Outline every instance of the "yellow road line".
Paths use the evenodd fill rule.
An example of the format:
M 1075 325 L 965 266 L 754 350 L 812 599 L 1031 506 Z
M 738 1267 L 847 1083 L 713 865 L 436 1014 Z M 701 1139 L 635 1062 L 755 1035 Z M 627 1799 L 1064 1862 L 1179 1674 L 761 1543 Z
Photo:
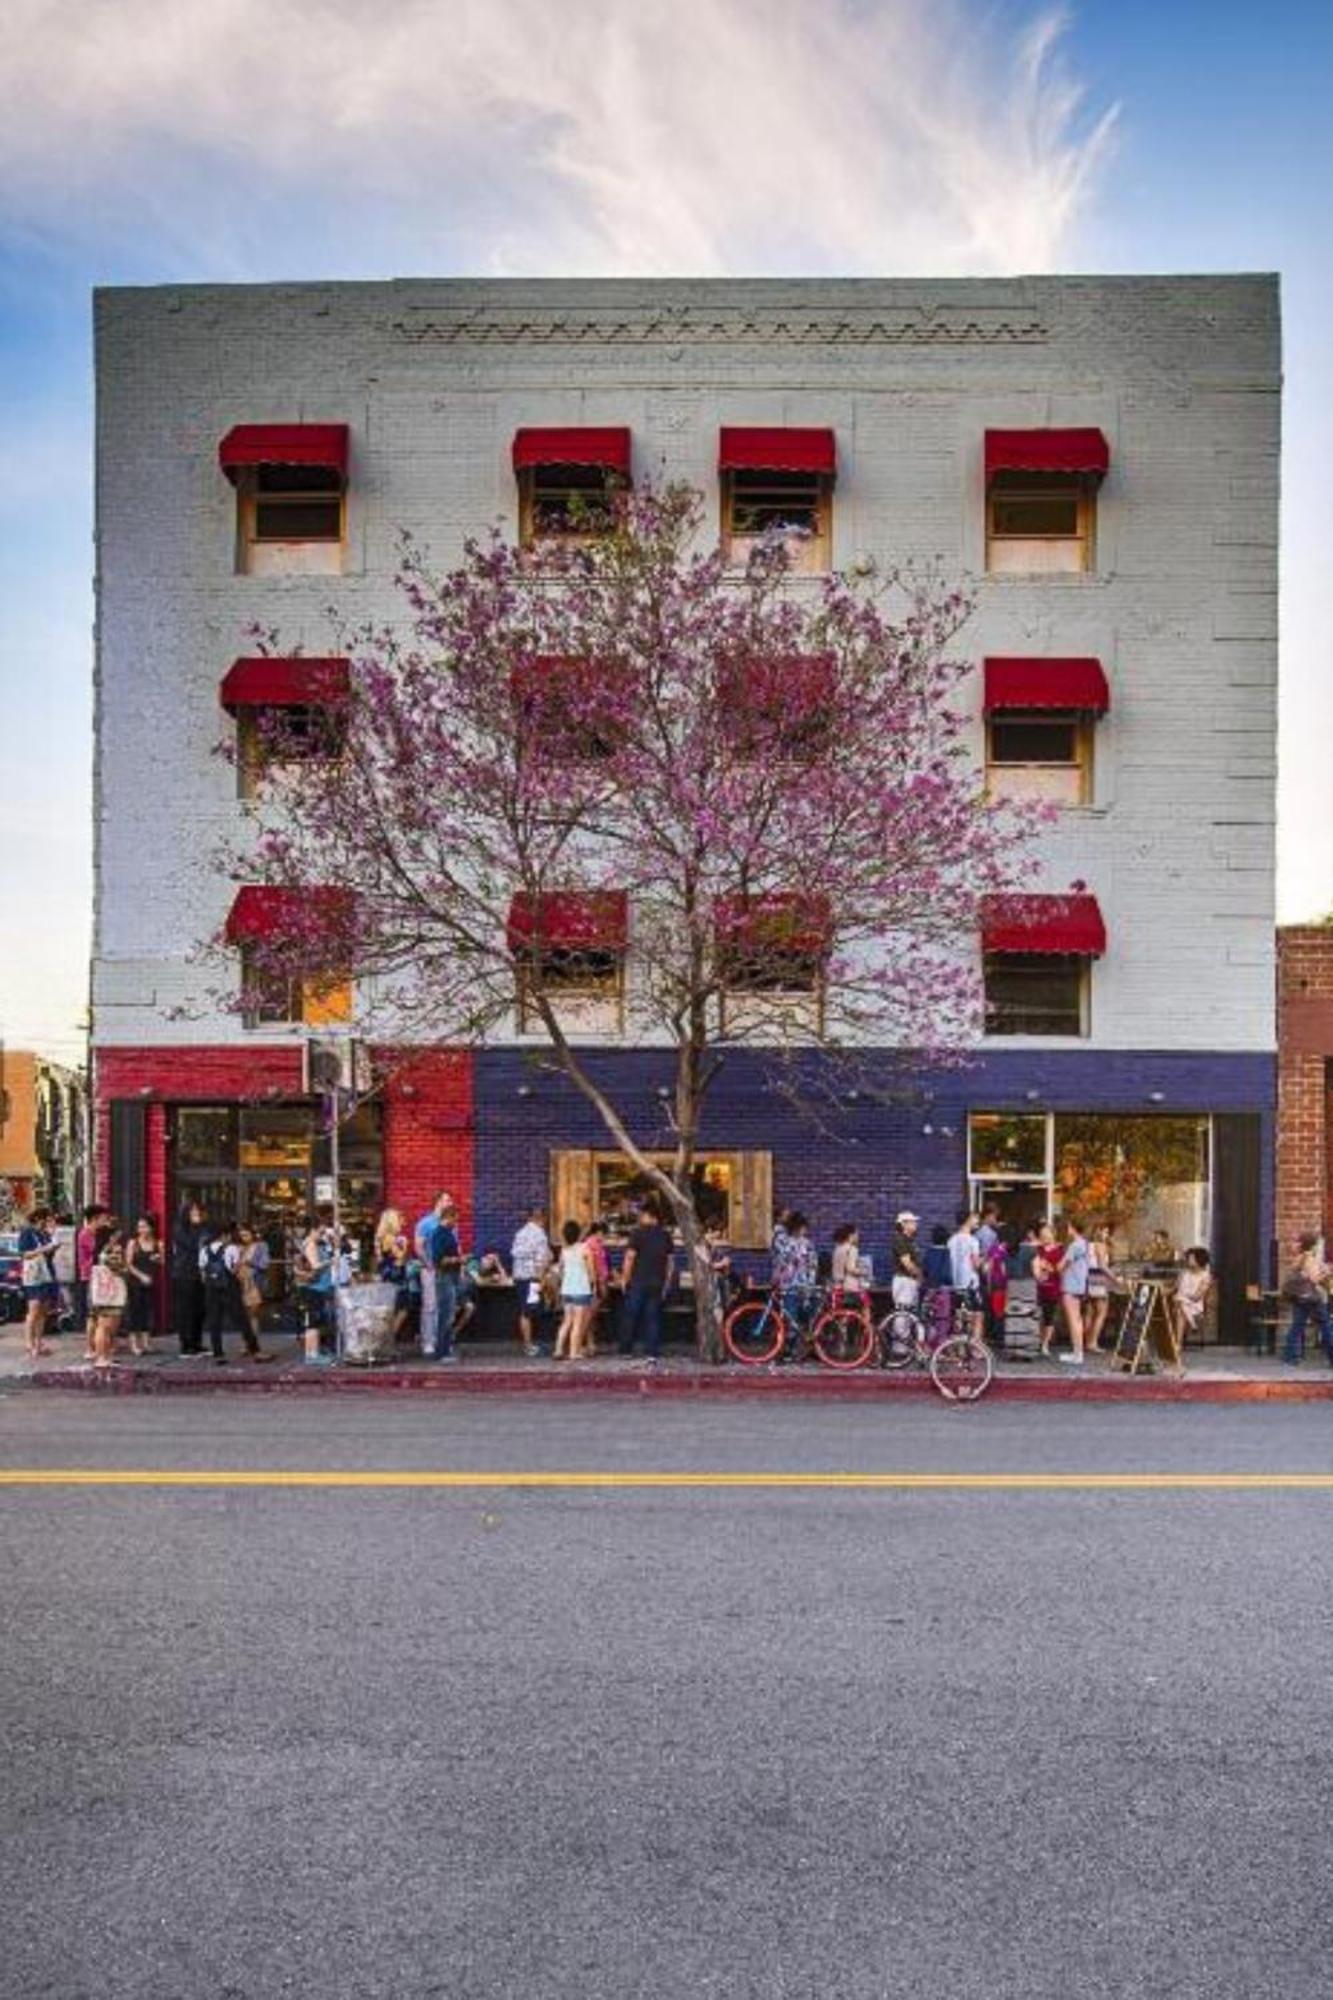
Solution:
M 458 1469 L 405 1471 L 397 1470 L 0 1468 L 0 1487 L 94 1487 L 393 1489 L 536 1489 L 735 1490 L 756 1489 L 914 1491 L 1333 1491 L 1333 1473 L 1117 1472 L 921 1472 L 517 1470 Z

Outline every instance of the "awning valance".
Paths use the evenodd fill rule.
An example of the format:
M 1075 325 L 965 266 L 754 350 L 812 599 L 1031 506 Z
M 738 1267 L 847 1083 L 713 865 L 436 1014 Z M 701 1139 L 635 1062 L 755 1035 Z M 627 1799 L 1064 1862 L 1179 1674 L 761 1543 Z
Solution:
M 1103 432 L 1096 428 L 1046 429 L 985 431 L 985 468 L 988 481 L 1000 472 L 1042 472 L 1103 476 L 1109 468 L 1109 447 Z
M 1062 894 L 1006 894 L 984 898 L 982 910 L 983 949 L 986 953 L 1001 955 L 1033 954 L 1102 957 L 1107 945 L 1105 924 L 1095 895 L 1074 892 Z
M 622 890 L 551 891 L 536 896 L 520 893 L 511 901 L 506 934 L 510 951 L 516 955 L 550 950 L 554 951 L 624 953 L 628 940 L 628 894 Z
M 984 710 L 987 715 L 1008 710 L 1058 709 L 1103 714 L 1109 709 L 1109 688 L 1101 663 L 1095 658 L 1028 658 L 991 656 L 985 660 Z
M 822 957 L 829 952 L 832 926 L 829 898 L 816 893 L 800 891 L 772 891 L 749 897 L 719 898 L 714 913 L 719 944 L 731 951 L 779 956 Z
M 224 937 L 229 945 L 283 941 L 315 947 L 323 941 L 331 941 L 349 921 L 355 905 L 351 890 L 331 886 L 296 888 L 267 885 L 247 885 L 238 889 L 226 921 Z
M 513 442 L 512 461 L 515 472 L 538 466 L 566 465 L 599 468 L 629 480 L 631 472 L 631 430 L 627 427 L 562 427 L 548 428 L 526 427 L 516 431 Z
M 718 464 L 721 471 L 749 470 L 811 473 L 833 478 L 836 474 L 836 439 L 833 429 L 776 427 L 748 428 L 723 426 L 720 431 Z
M 350 695 L 350 671 L 348 659 L 338 657 L 245 657 L 236 660 L 223 678 L 219 693 L 220 705 L 231 715 L 244 708 L 287 708 L 291 707 L 338 708 L 346 705 Z
M 219 444 L 219 464 L 233 483 L 241 469 L 259 466 L 313 466 L 335 470 L 344 480 L 347 472 L 349 432 L 347 424 L 292 424 L 284 425 L 238 425 L 228 432 Z

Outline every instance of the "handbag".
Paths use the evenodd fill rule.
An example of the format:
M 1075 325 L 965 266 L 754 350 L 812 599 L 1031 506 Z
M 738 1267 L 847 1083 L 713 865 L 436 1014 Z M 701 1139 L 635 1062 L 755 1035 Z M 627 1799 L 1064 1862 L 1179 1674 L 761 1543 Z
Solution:
M 1298 1267 L 1293 1267 L 1284 1277 L 1281 1288 L 1281 1297 L 1285 1302 L 1294 1304 L 1311 1302 L 1318 1297 L 1318 1286 Z

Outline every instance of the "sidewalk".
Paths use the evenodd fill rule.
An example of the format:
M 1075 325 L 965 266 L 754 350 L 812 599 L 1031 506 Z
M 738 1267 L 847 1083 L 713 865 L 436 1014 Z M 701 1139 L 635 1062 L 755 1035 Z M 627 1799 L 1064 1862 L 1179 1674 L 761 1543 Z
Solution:
M 53 1336 L 50 1353 L 34 1366 L 25 1357 L 21 1329 L 7 1326 L 0 1334 L 0 1386 L 98 1393 L 473 1394 L 477 1393 L 741 1397 L 796 1396 L 856 1400 L 935 1393 L 928 1376 L 917 1369 L 898 1374 L 876 1369 L 840 1374 L 813 1364 L 778 1371 L 700 1364 L 684 1350 L 672 1351 L 656 1369 L 612 1355 L 576 1363 L 524 1359 L 513 1346 L 463 1343 L 459 1362 L 443 1367 L 405 1351 L 387 1366 L 306 1366 L 294 1336 L 277 1336 L 264 1343 L 275 1359 L 266 1365 L 248 1362 L 235 1335 L 227 1339 L 227 1366 L 218 1368 L 209 1357 L 181 1359 L 166 1336 L 145 1359 L 132 1361 L 123 1345 L 115 1369 L 103 1373 L 84 1366 L 82 1336 Z M 999 1362 L 988 1400 L 1229 1402 L 1333 1400 L 1333 1370 L 1316 1354 L 1297 1370 L 1240 1349 L 1212 1347 L 1196 1351 L 1182 1380 L 1156 1375 L 1126 1376 L 1096 1358 L 1079 1371 L 1055 1362 Z

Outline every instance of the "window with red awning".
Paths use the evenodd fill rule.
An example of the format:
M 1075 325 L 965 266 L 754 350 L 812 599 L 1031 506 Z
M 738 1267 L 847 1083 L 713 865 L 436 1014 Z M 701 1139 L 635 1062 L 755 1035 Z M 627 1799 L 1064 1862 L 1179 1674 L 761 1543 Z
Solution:
M 1058 955 L 1099 959 L 1107 949 L 1106 929 L 1096 895 L 1072 892 L 1063 894 L 1008 894 L 985 897 L 982 907 L 982 939 L 984 952 L 993 955 Z
M 719 470 L 724 472 L 749 471 L 808 473 L 833 480 L 837 469 L 835 432 L 830 428 L 722 426 L 719 437 Z
M 627 427 L 522 427 L 515 432 L 512 449 L 512 461 L 515 473 L 538 467 L 557 466 L 597 468 L 628 481 L 631 473 L 631 430 Z
M 628 894 L 623 891 L 607 890 L 551 891 L 536 895 L 521 893 L 512 899 L 507 922 L 508 949 L 517 957 L 555 953 L 624 955 L 628 940 Z
M 219 444 L 219 464 L 234 484 L 239 474 L 247 468 L 270 467 L 315 467 L 336 474 L 339 480 L 347 478 L 349 427 L 345 424 L 280 424 L 276 425 L 235 425 Z
M 345 657 L 244 657 L 236 660 L 223 678 L 219 693 L 220 704 L 230 715 L 247 708 L 342 708 L 350 698 L 350 665 Z
M 1100 660 L 1089 657 L 1039 658 L 988 656 L 984 664 L 984 712 L 988 715 L 1009 710 L 1059 710 L 1101 715 L 1109 709 L 1109 688 Z
M 985 434 L 985 470 L 988 483 L 999 473 L 1064 473 L 1100 479 L 1109 470 L 1109 445 L 1103 432 L 1096 428 L 1047 428 L 1016 430 L 987 430 Z

